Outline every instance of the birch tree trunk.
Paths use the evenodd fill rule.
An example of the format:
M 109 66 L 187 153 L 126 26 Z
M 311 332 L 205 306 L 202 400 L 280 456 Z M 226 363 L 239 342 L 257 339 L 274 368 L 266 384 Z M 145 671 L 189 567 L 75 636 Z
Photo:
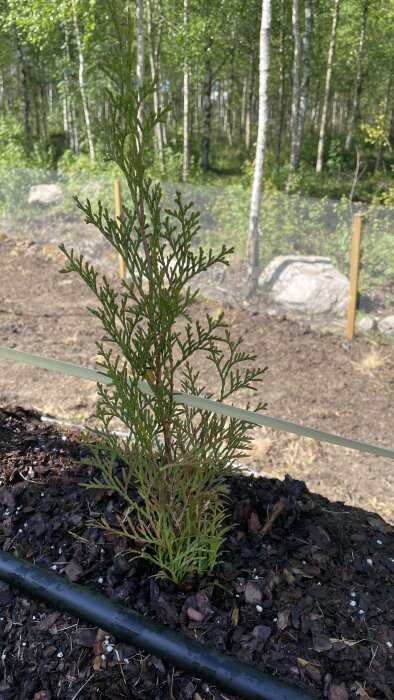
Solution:
M 211 100 L 212 78 L 212 70 L 209 50 L 211 49 L 209 43 L 205 48 L 205 68 L 204 79 L 203 102 L 204 123 L 203 128 L 202 157 L 201 164 L 203 172 L 207 172 L 209 169 L 210 134 L 211 128 Z
M 32 139 L 31 118 L 31 107 L 28 89 L 28 75 L 27 77 L 25 58 L 23 48 L 18 38 L 16 38 L 16 46 L 19 66 L 18 75 L 18 80 L 20 100 L 22 106 L 23 116 L 24 142 L 24 148 L 27 154 L 30 152 Z
M 185 47 L 185 52 L 183 70 L 183 155 L 182 178 L 185 183 L 189 177 L 190 150 L 189 137 L 189 68 Z M 183 7 L 183 23 L 185 35 L 187 32 L 189 21 L 189 0 L 184 0 Z
M 352 143 L 355 126 L 359 111 L 360 100 L 362 85 L 362 79 L 365 51 L 365 43 L 369 0 L 364 0 L 361 26 L 359 40 L 357 67 L 353 99 L 349 122 L 347 135 L 345 143 L 345 151 L 349 151 Z
M 292 135 L 297 134 L 299 104 L 299 92 L 300 70 L 300 63 L 301 55 L 300 48 L 301 44 L 300 40 L 299 23 L 299 4 L 298 0 L 293 0 L 292 7 L 292 24 L 294 44 L 293 69 L 292 101 L 291 108 L 291 127 L 290 127 Z
M 155 86 L 153 94 L 153 101 L 154 111 L 156 112 L 160 109 L 159 90 L 158 81 L 159 77 L 158 64 L 158 51 L 160 44 L 160 32 L 153 25 L 152 0 L 147 0 L 147 9 L 148 31 L 150 54 L 150 64 L 152 81 L 155 81 Z M 161 121 L 155 125 L 155 129 L 157 153 L 159 160 L 159 164 L 161 173 L 165 172 L 164 150 L 162 126 Z M 155 41 L 155 33 L 158 37 L 158 43 L 156 48 Z
M 95 152 L 91 126 L 89 109 L 85 84 L 84 67 L 84 59 L 82 41 L 80 32 L 75 4 L 75 0 L 72 0 L 72 7 L 74 27 L 79 63 L 78 79 L 83 110 L 90 158 L 93 162 L 95 158 Z
M 323 169 L 323 160 L 328 114 L 328 107 L 331 84 L 333 65 L 337 34 L 337 29 L 339 16 L 340 0 L 335 0 L 334 5 L 334 10 L 331 34 L 327 62 L 325 85 L 323 103 L 320 126 L 316 167 L 316 172 L 321 173 Z
M 255 162 L 251 198 L 249 224 L 249 234 L 247 248 L 248 278 L 247 283 L 247 299 L 252 298 L 258 287 L 259 267 L 260 210 L 261 204 L 264 158 L 268 118 L 268 85 L 270 50 L 271 0 L 262 0 L 262 10 L 260 34 L 259 65 L 259 96 L 258 127 Z
M 310 64 L 310 50 L 313 20 L 312 5 L 312 0 L 305 0 L 305 6 L 304 10 L 305 16 L 305 22 L 302 46 L 302 76 L 301 81 L 297 128 L 292 149 L 292 156 L 290 165 L 292 173 L 297 172 L 299 168 L 301 151 L 305 124 L 309 92 Z
M 300 66 L 301 60 L 299 22 L 299 4 L 298 0 L 293 0 L 292 7 L 292 21 L 294 45 L 293 70 L 292 102 L 291 107 L 291 125 L 290 129 L 291 135 L 291 147 L 289 173 L 285 190 L 287 194 L 291 184 L 292 176 L 296 168 L 297 150 L 299 149 L 298 136 L 299 109 L 300 91 Z
M 275 151 L 275 158 L 276 168 L 278 169 L 280 165 L 280 156 L 282 141 L 282 137 L 284 118 L 285 96 L 285 0 L 280 0 L 280 27 L 279 50 L 279 88 L 278 103 L 279 101 Z

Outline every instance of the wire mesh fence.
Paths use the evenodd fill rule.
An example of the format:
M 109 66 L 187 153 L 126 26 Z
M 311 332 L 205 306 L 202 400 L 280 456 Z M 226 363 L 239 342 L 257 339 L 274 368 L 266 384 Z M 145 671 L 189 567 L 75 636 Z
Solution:
M 338 272 L 349 278 L 352 220 L 354 213 L 363 213 L 363 227 L 357 322 L 359 328 L 372 333 L 379 332 L 389 342 L 394 342 L 394 210 L 379 206 L 311 198 L 275 193 L 264 193 L 261 211 L 261 241 L 260 264 L 262 270 L 278 256 L 312 256 L 329 259 Z M 10 237 L 31 239 L 40 244 L 74 246 L 91 260 L 106 268 L 118 269 L 115 254 L 99 232 L 92 227 L 87 228 L 73 198 L 76 193 L 83 202 L 88 197 L 93 203 L 99 199 L 112 213 L 114 209 L 113 194 L 114 173 L 63 173 L 40 170 L 2 168 L 0 172 L 0 228 Z M 201 228 L 194 242 L 215 249 L 225 243 L 236 250 L 230 267 L 206 275 L 197 285 L 206 295 L 236 303 L 243 303 L 246 292 L 246 250 L 250 196 L 249 190 L 241 185 L 218 187 L 194 184 L 164 183 L 163 188 L 163 208 L 172 207 L 176 189 L 180 191 L 184 200 L 193 202 L 200 215 Z M 255 303 L 266 305 L 273 301 L 272 292 L 260 287 Z M 123 203 L 127 206 L 131 205 L 126 188 L 121 180 Z M 298 312 L 313 316 L 313 309 L 308 313 L 301 305 Z M 291 304 L 292 310 L 297 312 L 297 304 Z

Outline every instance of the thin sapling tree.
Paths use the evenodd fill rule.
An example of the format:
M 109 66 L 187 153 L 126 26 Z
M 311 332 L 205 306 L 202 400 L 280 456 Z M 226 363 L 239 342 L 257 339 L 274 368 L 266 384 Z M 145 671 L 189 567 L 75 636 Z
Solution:
M 165 112 L 148 110 L 154 84 L 137 89 L 132 83 L 133 70 L 130 20 L 120 19 L 114 4 L 109 3 L 116 41 L 113 62 L 105 68 L 114 88 L 108 90 L 108 116 L 101 126 L 105 142 L 105 159 L 119 165 L 131 196 L 131 208 L 125 207 L 121 219 L 114 219 L 100 201 L 94 210 L 90 201 L 76 201 L 88 224 L 95 226 L 124 260 L 127 273 L 119 289 L 113 287 L 105 275 L 101 276 L 89 261 L 60 245 L 68 261 L 62 272 L 76 272 L 91 290 L 98 304 L 88 310 L 101 321 L 103 337 L 96 343 L 102 371 L 110 378 L 110 384 L 98 384 L 97 416 L 101 427 L 89 430 L 89 455 L 82 462 L 97 468 L 99 476 L 86 486 L 114 491 L 123 499 L 124 511 L 117 514 L 117 524 L 103 518 L 100 526 L 129 539 L 133 553 L 153 563 L 156 575 L 179 583 L 197 575 L 211 572 L 216 563 L 228 530 L 226 505 L 227 477 L 235 472 L 235 463 L 249 449 L 251 424 L 174 402 L 175 390 L 213 398 L 213 393 L 206 390 L 192 362 L 197 353 L 203 352 L 218 380 L 218 401 L 230 401 L 239 390 L 255 390 L 266 369 L 250 367 L 256 358 L 241 349 L 242 338 L 233 341 L 223 313 L 193 322 L 188 312 L 199 291 L 190 289 L 190 281 L 216 264 L 228 265 L 228 256 L 234 250 L 225 246 L 217 254 L 194 246 L 193 239 L 199 229 L 199 214 L 176 193 L 173 209 L 162 209 L 162 188 L 147 176 L 144 154 L 158 123 L 165 119 Z M 119 437 L 110 428 L 114 418 L 120 419 L 129 431 L 128 437 Z M 258 402 L 253 411 L 262 410 L 266 406 Z M 141 391 L 141 379 L 146 381 L 147 391 Z

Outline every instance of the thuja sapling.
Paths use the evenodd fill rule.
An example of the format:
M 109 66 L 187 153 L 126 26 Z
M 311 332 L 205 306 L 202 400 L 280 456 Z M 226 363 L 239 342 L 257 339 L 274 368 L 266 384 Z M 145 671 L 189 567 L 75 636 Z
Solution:
M 113 288 L 105 275 L 100 276 L 93 265 L 61 246 L 68 262 L 62 272 L 77 272 L 98 300 L 98 306 L 89 309 L 101 322 L 105 334 L 96 344 L 102 370 L 111 378 L 111 385 L 98 384 L 97 416 L 101 427 L 90 430 L 89 455 L 82 462 L 98 469 L 101 478 L 95 478 L 87 486 L 117 492 L 124 503 L 124 512 L 117 514 L 117 525 L 103 518 L 100 526 L 128 539 L 136 556 L 149 560 L 154 566 L 155 575 L 180 583 L 197 575 L 211 572 L 217 561 L 228 530 L 226 504 L 227 476 L 236 472 L 234 463 L 246 453 L 250 445 L 250 424 L 174 402 L 174 390 L 213 397 L 199 380 L 199 372 L 193 368 L 193 356 L 202 351 L 217 376 L 219 387 L 216 399 L 227 402 L 238 390 L 255 389 L 266 369 L 249 367 L 256 357 L 240 349 L 242 339 L 232 340 L 223 313 L 193 322 L 188 312 L 199 290 L 190 290 L 190 281 L 216 264 L 228 265 L 228 256 L 234 250 L 225 246 L 216 254 L 193 246 L 193 239 L 199 229 L 199 214 L 176 193 L 173 209 L 161 209 L 162 191 L 146 174 L 144 152 L 157 124 L 164 118 L 163 112 L 150 113 L 146 102 L 154 86 L 138 91 L 130 83 L 131 70 L 123 54 L 109 72 L 115 88 L 107 93 L 109 116 L 101 126 L 105 142 L 106 160 L 115 162 L 122 172 L 131 195 L 132 207 L 125 207 L 121 220 L 112 218 L 99 200 L 96 211 L 88 199 L 84 205 L 76 198 L 78 207 L 84 212 L 86 222 L 95 226 L 124 260 L 127 273 L 119 289 Z M 111 420 L 120 419 L 130 432 L 128 438 L 111 433 Z M 141 392 L 137 386 L 144 376 L 151 391 L 149 395 Z M 124 33 L 119 33 L 119 45 L 124 39 Z M 266 407 L 259 402 L 254 411 Z

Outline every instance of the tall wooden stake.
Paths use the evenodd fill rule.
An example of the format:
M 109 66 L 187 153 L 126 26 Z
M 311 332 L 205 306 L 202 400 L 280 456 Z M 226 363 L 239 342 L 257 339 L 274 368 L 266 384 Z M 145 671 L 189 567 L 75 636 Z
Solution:
M 115 216 L 118 221 L 122 214 L 122 204 L 121 197 L 120 184 L 118 180 L 114 180 L 114 188 L 115 210 Z M 121 279 L 125 279 L 125 263 L 123 257 L 118 253 L 118 265 L 119 275 Z
M 356 213 L 353 217 L 352 247 L 351 249 L 350 278 L 350 285 L 347 315 L 347 324 L 346 335 L 349 340 L 353 339 L 354 335 L 356 309 L 360 258 L 362 223 L 362 216 Z

